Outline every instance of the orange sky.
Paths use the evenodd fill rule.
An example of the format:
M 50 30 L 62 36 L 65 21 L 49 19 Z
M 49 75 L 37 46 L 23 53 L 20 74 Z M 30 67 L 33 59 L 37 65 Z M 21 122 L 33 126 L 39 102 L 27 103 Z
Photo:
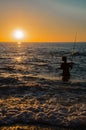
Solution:
M 25 33 L 25 38 L 21 41 L 30 42 L 62 42 L 69 41 L 73 42 L 74 40 L 75 34 L 77 30 L 77 41 L 86 41 L 86 16 L 85 18 L 86 13 L 86 9 L 84 3 L 80 4 L 70 3 L 66 3 L 67 0 L 65 0 L 65 4 L 63 1 L 64 0 L 42 0 L 36 0 L 30 1 L 24 0 L 18 0 L 13 1 L 9 0 L 2 0 L 4 1 L 0 1 L 0 18 L 1 16 L 0 24 L 0 41 L 7 42 L 15 41 L 18 40 L 13 37 L 13 32 L 14 30 L 19 29 L 23 30 Z M 83 0 L 82 0 L 83 2 L 85 1 Z M 74 0 L 76 1 L 78 0 Z

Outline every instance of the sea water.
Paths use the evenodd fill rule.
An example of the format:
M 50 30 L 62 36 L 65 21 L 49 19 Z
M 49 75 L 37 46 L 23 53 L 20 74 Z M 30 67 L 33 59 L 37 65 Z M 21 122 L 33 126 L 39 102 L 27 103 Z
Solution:
M 0 125 L 10 125 L 20 123 L 21 125 L 26 124 L 32 123 L 33 124 L 35 123 L 52 125 L 56 126 L 69 127 L 86 126 L 86 43 L 76 43 L 76 45 L 73 44 L 75 43 L 0 43 Z M 71 71 L 70 70 L 71 75 L 70 80 L 67 82 L 62 81 L 62 70 L 59 69 L 61 62 L 61 56 L 66 55 L 68 59 L 68 62 L 74 62 L 73 67 Z M 74 51 L 79 52 L 75 55 L 71 55 L 72 51 Z

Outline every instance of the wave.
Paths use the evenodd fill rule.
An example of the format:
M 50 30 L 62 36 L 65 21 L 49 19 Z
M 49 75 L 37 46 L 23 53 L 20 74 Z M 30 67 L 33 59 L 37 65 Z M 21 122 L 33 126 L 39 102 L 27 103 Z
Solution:
M 62 82 L 61 77 L 61 75 L 58 68 L 59 68 L 61 57 L 64 53 L 65 54 L 69 56 L 70 49 L 71 51 L 71 47 L 68 43 L 67 45 L 63 44 L 51 44 L 46 45 L 42 44 L 32 45 L 25 44 L 21 45 L 22 46 L 18 48 L 15 44 L 6 44 L 5 49 L 6 53 L 2 53 L 0 56 L 0 111 L 0 125 L 11 125 L 17 123 L 17 122 L 21 124 L 36 123 L 48 124 L 67 127 L 73 127 L 86 126 L 86 103 L 85 105 L 86 99 L 86 86 L 85 73 L 86 75 L 85 68 L 85 55 L 86 57 L 85 51 L 80 50 L 79 54 L 77 56 L 76 54 L 75 63 L 77 63 L 74 67 L 71 72 L 72 77 L 71 78 L 68 82 Z M 70 57 L 68 57 L 68 60 L 70 60 Z
M 0 124 L 3 125 L 11 125 L 15 123 L 25 124 L 32 123 L 40 123 L 44 124 L 61 126 L 66 127 L 75 127 L 86 126 L 86 113 L 85 108 L 86 108 L 84 95 L 78 96 L 80 95 L 76 95 L 73 93 L 64 93 L 65 89 L 63 92 L 60 88 L 59 92 L 58 89 L 54 91 L 53 92 L 51 87 L 51 91 L 49 87 L 49 90 L 45 88 L 35 87 L 31 87 L 25 91 L 25 90 L 21 88 L 20 91 L 13 91 L 16 92 L 8 96 L 6 96 L 0 99 L 0 107 L 1 105 L 0 112 Z M 71 96 L 68 95 L 70 94 Z
M 80 87 L 79 83 L 61 83 L 57 81 L 40 77 L 41 78 L 30 76 L 25 76 L 27 77 L 22 77 L 27 80 L 28 78 L 28 84 L 22 84 L 21 81 L 18 85 L 19 80 L 18 82 L 17 79 L 9 78 L 0 78 L 3 82 L 2 88 L 1 86 L 0 89 L 0 124 L 3 125 L 11 125 L 15 123 L 25 124 L 32 123 L 40 123 L 44 124 L 61 126 L 66 127 L 75 127 L 86 126 L 86 103 L 85 105 L 86 97 L 86 93 L 85 88 L 80 88 Z M 5 81 L 5 85 L 4 83 Z

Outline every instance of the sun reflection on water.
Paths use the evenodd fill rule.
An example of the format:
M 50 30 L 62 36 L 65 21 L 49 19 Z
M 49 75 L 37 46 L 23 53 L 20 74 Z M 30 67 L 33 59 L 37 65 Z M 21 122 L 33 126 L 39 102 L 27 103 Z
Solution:
M 17 43 L 18 48 L 20 48 L 22 43 L 20 42 Z
M 20 56 L 15 58 L 16 62 L 20 62 L 19 63 L 22 61 L 22 57 Z

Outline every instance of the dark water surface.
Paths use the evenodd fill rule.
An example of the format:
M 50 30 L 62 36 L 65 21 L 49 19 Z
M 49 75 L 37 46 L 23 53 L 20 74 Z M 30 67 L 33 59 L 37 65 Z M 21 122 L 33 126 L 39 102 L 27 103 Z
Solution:
M 67 127 L 71 127 L 86 126 L 86 43 L 76 43 L 76 45 L 73 44 L 75 43 L 0 43 L 0 124 L 5 126 L 6 125 L 11 125 L 18 122 L 21 124 L 27 124 L 36 122 L 40 124 L 41 123 L 51 125 Z M 71 71 L 71 77 L 69 81 L 64 83 L 61 79 L 61 75 L 62 71 L 58 69 L 60 66 L 61 60 L 61 56 L 63 55 L 67 55 L 68 57 L 68 61 L 73 61 L 74 63 L 73 69 Z M 79 53 L 72 57 L 71 54 L 72 50 L 75 45 L 75 50 L 73 50 L 78 52 Z

